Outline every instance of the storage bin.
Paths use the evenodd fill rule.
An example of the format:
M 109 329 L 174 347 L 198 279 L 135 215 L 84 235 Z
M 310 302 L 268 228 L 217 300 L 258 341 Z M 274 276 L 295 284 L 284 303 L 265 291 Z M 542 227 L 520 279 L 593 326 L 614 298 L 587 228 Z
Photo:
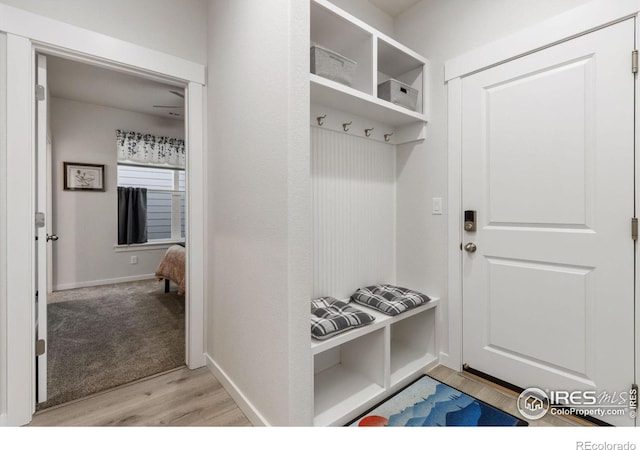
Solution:
M 417 103 L 418 91 L 410 86 L 393 79 L 387 81 L 378 85 L 378 97 L 382 99 L 415 111 Z
M 311 61 L 311 73 L 321 76 L 346 85 L 351 87 L 358 63 L 326 48 L 315 45 L 311 47 L 310 59 Z

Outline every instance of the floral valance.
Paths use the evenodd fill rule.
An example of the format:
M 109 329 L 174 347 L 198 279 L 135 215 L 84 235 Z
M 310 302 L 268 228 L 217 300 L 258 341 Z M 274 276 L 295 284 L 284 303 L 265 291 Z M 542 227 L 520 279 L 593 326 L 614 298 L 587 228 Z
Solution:
M 118 162 L 125 162 L 142 164 L 159 165 L 176 168 L 185 168 L 185 144 L 183 139 L 158 136 L 131 131 L 116 130 L 118 159 Z

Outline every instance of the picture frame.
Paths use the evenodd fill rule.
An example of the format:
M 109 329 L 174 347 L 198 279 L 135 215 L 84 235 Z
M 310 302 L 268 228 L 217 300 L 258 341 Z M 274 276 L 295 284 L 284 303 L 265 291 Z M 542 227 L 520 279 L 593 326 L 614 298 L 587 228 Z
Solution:
M 85 163 L 63 162 L 63 189 L 67 191 L 105 191 L 104 174 L 104 165 Z

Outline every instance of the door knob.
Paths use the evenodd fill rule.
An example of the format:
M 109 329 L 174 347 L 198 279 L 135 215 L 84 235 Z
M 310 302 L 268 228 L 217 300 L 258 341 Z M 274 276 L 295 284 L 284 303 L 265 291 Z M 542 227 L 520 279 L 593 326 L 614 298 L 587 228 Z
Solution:
M 49 235 L 47 234 L 46 240 L 49 241 L 56 241 L 60 238 L 56 235 Z
M 472 253 L 476 252 L 477 248 L 477 247 L 474 243 L 470 242 L 466 244 L 465 243 L 464 248 L 467 252 Z

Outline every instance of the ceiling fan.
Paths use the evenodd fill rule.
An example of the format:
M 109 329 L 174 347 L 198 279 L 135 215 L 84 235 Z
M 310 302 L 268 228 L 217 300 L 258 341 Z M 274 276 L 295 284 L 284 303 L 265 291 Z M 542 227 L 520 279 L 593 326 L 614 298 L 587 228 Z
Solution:
M 184 105 L 174 106 L 176 105 L 154 105 L 154 108 L 158 108 L 177 109 L 184 109 Z M 172 90 L 169 91 L 169 92 L 183 99 L 184 99 L 184 94 L 180 92 Z M 183 114 L 171 111 L 167 114 L 174 116 L 183 116 L 181 115 Z

